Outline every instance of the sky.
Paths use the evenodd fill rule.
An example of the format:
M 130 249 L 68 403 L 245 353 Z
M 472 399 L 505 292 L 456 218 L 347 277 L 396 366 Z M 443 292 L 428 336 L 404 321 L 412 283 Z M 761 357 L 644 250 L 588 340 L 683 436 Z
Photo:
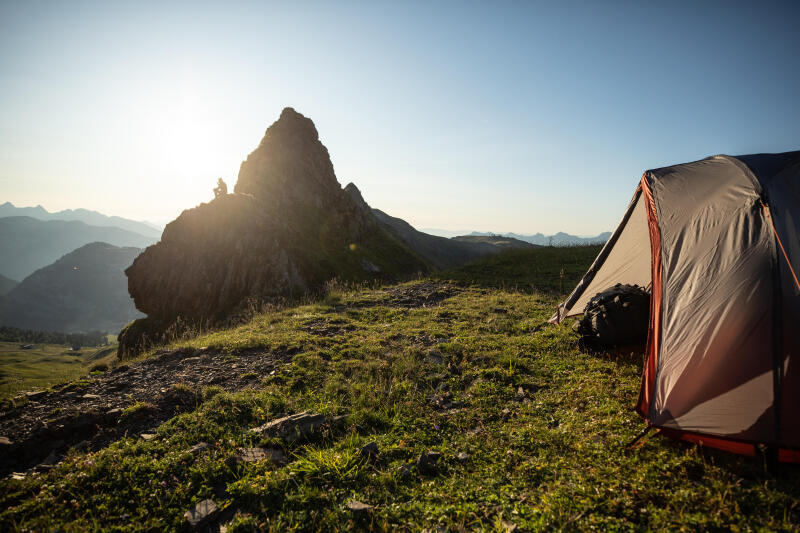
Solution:
M 800 150 L 800 2 L 608 1 L 447 2 L 260 2 L 148 1 L 58 2 L 0 0 L 0 199 L 21 206 L 41 204 L 50 211 L 82 207 L 129 218 L 166 223 L 184 210 L 211 199 L 218 176 L 234 186 L 239 166 L 288 105 L 312 119 L 330 153 L 340 184 L 356 183 L 368 203 L 419 228 L 592 235 L 615 228 L 644 170 L 716 155 Z

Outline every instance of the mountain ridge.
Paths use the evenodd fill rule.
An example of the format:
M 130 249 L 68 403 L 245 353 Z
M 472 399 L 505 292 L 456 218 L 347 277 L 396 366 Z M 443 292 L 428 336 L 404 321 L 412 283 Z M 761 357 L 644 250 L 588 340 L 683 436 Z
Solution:
M 18 207 L 9 201 L 0 205 L 0 218 L 18 216 L 27 216 L 41 220 L 52 220 L 79 221 L 91 226 L 108 227 L 116 227 L 152 238 L 158 239 L 162 233 L 161 229 L 149 223 L 112 215 L 106 215 L 99 212 L 82 208 L 68 209 L 55 212 L 50 212 L 40 205 L 33 207 Z
M 0 273 L 13 279 L 23 279 L 39 269 L 49 265 L 64 255 L 92 242 L 106 242 L 114 246 L 144 248 L 154 243 L 156 239 L 115 227 L 104 227 L 88 225 L 80 221 L 41 220 L 26 216 L 0 217 Z
M 456 267 L 485 256 L 500 252 L 501 248 L 489 242 L 461 241 L 428 234 L 417 230 L 405 220 L 392 216 L 379 209 L 370 207 L 356 185 L 351 182 L 344 189 L 361 209 L 370 214 L 391 234 L 428 262 L 431 266 L 442 270 Z
M 542 246 L 554 245 L 555 246 L 563 246 L 597 244 L 602 244 L 610 238 L 612 232 L 603 232 L 595 236 L 581 236 L 560 232 L 550 235 L 546 235 L 539 232 L 532 234 L 520 234 L 512 232 L 495 232 L 460 230 L 449 230 L 437 228 L 422 228 L 419 230 L 430 234 L 449 238 L 465 236 L 496 236 L 514 238 L 523 241 Z
M 0 325 L 43 331 L 61 331 L 66 333 L 85 332 L 95 330 L 117 332 L 127 323 L 139 316 L 127 292 L 124 271 L 142 250 L 135 247 L 119 247 L 103 242 L 93 242 L 82 246 L 64 255 L 53 263 L 35 271 L 0 299 Z

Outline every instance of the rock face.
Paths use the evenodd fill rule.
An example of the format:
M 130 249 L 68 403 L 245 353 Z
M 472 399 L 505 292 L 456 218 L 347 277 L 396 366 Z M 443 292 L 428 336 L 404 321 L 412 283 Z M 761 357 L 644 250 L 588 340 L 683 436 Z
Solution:
M 159 339 L 177 323 L 217 325 L 253 302 L 272 301 L 319 290 L 329 279 L 361 280 L 403 277 L 427 270 L 427 263 L 390 235 L 343 190 L 337 181 L 328 152 L 320 141 L 313 121 L 287 107 L 276 122 L 270 126 L 260 144 L 242 164 L 233 194 L 221 196 L 208 203 L 185 211 L 165 228 L 160 242 L 148 248 L 127 271 L 129 291 L 138 309 L 149 316 L 132 324 L 120 335 L 120 354 L 124 357 Z

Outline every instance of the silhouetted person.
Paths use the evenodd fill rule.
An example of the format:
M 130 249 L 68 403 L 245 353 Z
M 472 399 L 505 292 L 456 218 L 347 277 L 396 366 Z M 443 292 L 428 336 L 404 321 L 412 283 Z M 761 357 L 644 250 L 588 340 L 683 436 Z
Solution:
M 227 195 L 227 186 L 221 177 L 218 180 L 217 187 L 213 189 L 215 197 L 216 198 L 222 196 Z

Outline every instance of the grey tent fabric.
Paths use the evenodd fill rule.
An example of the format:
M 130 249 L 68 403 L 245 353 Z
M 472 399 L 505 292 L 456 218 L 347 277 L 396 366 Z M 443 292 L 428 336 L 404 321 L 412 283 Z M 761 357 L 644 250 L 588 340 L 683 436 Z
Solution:
M 650 265 L 650 243 L 644 202 L 637 193 L 632 201 L 626 216 L 621 224 L 619 233 L 606 244 L 608 251 L 607 256 L 601 253 L 595 266 L 573 292 L 574 300 L 569 299 L 560 306 L 557 315 L 558 320 L 571 316 L 582 314 L 586 305 L 593 296 L 619 283 L 649 287 L 651 278 Z
M 621 224 L 586 275 L 554 317 L 554 322 L 582 312 L 584 304 L 596 293 L 617 283 L 652 284 L 651 324 L 640 398 L 636 409 L 651 423 L 678 437 L 748 454 L 754 444 L 762 443 L 782 449 L 784 460 L 800 460 L 800 402 L 800 282 L 796 279 L 800 266 L 800 152 L 735 156 L 714 156 L 700 161 L 647 171 Z

